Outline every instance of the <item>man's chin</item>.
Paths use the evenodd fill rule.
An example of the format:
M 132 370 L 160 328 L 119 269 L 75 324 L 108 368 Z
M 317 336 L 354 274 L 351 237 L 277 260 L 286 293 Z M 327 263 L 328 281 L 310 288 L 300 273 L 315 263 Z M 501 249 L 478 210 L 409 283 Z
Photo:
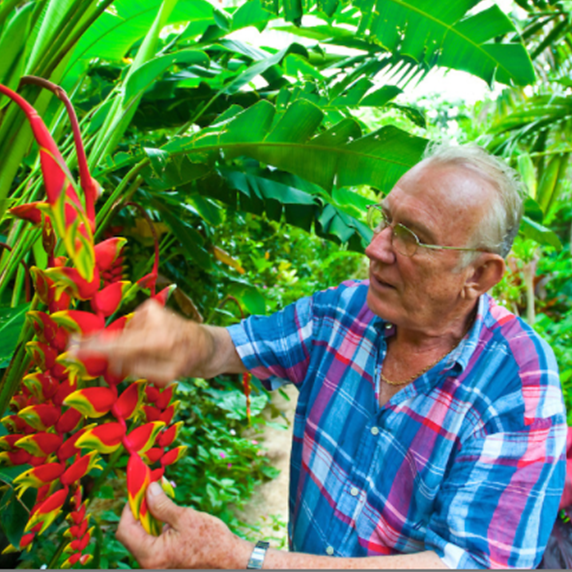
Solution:
M 392 321 L 391 317 L 395 312 L 391 309 L 395 310 L 395 304 L 392 305 L 390 300 L 386 297 L 372 291 L 371 282 L 370 283 L 366 299 L 366 303 L 371 311 L 378 316 L 387 321 Z

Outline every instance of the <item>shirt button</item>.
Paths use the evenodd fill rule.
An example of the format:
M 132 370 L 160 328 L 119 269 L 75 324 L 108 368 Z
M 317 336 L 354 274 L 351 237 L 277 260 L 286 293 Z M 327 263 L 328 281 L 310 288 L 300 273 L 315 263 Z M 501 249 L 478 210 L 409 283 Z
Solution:
M 388 323 L 385 324 L 385 328 L 389 330 L 390 329 L 393 327 L 393 324 L 388 322 Z
M 331 556 L 332 555 L 334 554 L 334 548 L 332 546 L 328 546 L 326 549 L 326 553 Z
M 374 435 L 374 436 L 379 434 L 379 428 L 377 426 L 373 426 L 370 431 L 371 431 L 371 434 Z
M 357 487 L 352 487 L 350 491 L 350 494 L 353 496 L 357 496 L 359 493 L 359 491 Z

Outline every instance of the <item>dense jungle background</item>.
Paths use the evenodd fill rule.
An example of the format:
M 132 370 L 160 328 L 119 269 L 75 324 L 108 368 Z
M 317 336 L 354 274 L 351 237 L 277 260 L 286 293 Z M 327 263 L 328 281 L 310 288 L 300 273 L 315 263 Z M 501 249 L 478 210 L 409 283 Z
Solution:
M 42 78 L 62 87 L 75 107 L 88 167 L 102 189 L 95 207 L 94 241 L 121 236 L 128 241 L 115 265 L 115 278 L 134 283 L 155 270 L 158 289 L 174 283 L 167 306 L 187 317 L 208 324 L 229 325 L 244 315 L 272 313 L 301 297 L 351 278 L 366 278 L 367 266 L 363 252 L 372 235 L 365 222 L 367 205 L 377 202 L 421 156 L 428 140 L 474 142 L 505 158 L 521 175 L 527 191 L 526 214 L 509 260 L 509 271 L 493 294 L 513 312 L 523 317 L 552 345 L 557 357 L 569 412 L 572 404 L 572 270 L 571 263 L 572 209 L 569 173 L 572 126 L 572 4 L 564 0 L 518 0 L 514 2 L 399 0 L 0 0 L 0 83 L 21 94 L 41 115 L 74 177 L 82 163 L 62 98 L 29 77 Z M 42 339 L 25 315 L 45 308 L 35 267 L 54 277 L 45 229 L 14 216 L 20 206 L 42 200 L 45 194 L 37 143 L 21 109 L 4 94 L 0 99 L 0 342 L 0 412 L 6 421 L 0 429 L 0 548 L 3 567 L 52 567 L 130 568 L 138 566 L 113 535 L 128 493 L 125 483 L 128 454 L 97 449 L 102 458 L 74 481 L 88 503 L 90 536 L 70 532 L 69 500 L 42 510 L 51 517 L 26 526 L 37 504 L 36 487 L 55 497 L 56 481 L 29 481 L 32 468 L 52 464 L 56 449 L 20 447 L 31 454 L 27 462 L 15 462 L 15 433 L 56 435 L 53 426 L 28 413 L 46 397 L 45 386 L 23 382 L 32 362 L 47 364 L 25 345 Z M 255 538 L 257 527 L 238 518 L 257 485 L 277 476 L 260 439 L 266 425 L 282 428 L 286 423 L 256 379 L 250 379 L 249 416 L 243 380 L 229 375 L 212 380 L 182 379 L 176 388 L 178 435 L 174 444 L 187 445 L 186 455 L 165 468 L 165 478 L 174 483 L 175 501 L 219 516 L 237 533 Z M 423 83 L 444 70 L 469 75 L 491 88 L 473 105 L 446 92 L 412 97 Z M 147 281 L 123 291 L 117 316 L 127 314 L 150 295 Z M 62 234 L 51 245 L 61 257 L 70 244 Z M 134 419 L 155 398 L 140 395 Z M 69 554 L 90 554 L 90 562 L 70 559 Z M 89 375 L 80 383 L 105 385 Z M 87 298 L 79 298 L 76 309 L 84 310 Z

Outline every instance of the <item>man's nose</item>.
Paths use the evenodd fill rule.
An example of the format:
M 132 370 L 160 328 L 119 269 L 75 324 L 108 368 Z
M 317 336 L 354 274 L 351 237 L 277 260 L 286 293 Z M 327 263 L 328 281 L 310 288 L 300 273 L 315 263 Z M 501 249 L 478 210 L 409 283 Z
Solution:
M 382 231 L 375 234 L 365 251 L 366 256 L 371 260 L 375 260 L 387 264 L 392 264 L 395 260 L 395 254 L 392 245 L 392 236 L 393 230 L 391 227 L 387 227 Z

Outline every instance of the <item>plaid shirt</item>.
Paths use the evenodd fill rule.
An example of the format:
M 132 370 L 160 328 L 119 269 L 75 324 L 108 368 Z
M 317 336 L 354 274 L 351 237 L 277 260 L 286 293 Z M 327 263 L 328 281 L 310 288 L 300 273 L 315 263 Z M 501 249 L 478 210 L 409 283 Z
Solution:
M 228 329 L 244 365 L 270 389 L 291 381 L 299 390 L 292 449 L 289 504 L 290 512 L 290 550 L 351 558 L 434 550 L 450 568 L 530 568 L 538 565 L 557 514 L 565 476 L 566 417 L 553 350 L 527 325 L 485 295 L 480 298 L 476 321 L 458 346 L 437 365 L 392 397 L 382 408 L 379 404 L 380 371 L 386 352 L 386 338 L 394 333 L 392 326 L 373 314 L 365 303 L 369 282 L 348 282 L 306 298 L 269 317 L 254 316 Z

